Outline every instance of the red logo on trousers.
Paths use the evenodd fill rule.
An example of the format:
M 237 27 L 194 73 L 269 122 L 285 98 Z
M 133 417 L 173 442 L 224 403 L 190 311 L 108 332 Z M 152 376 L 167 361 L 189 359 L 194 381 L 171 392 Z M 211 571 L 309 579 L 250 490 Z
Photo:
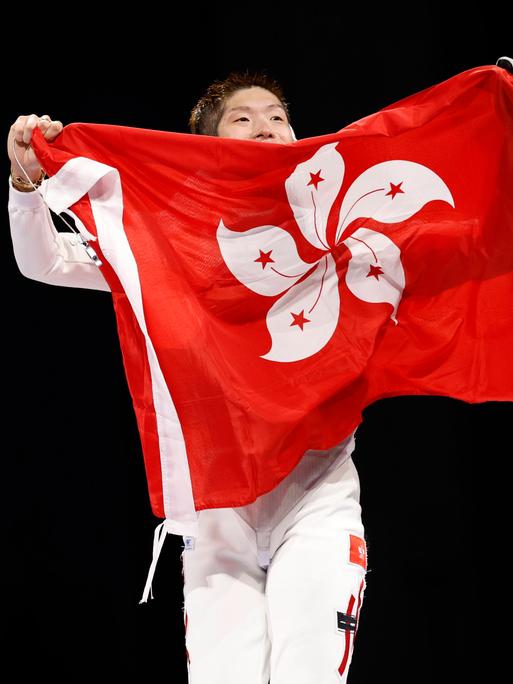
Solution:
M 350 540 L 349 562 L 355 564 L 360 565 L 365 571 L 367 568 L 367 555 L 366 544 L 364 540 L 358 536 L 350 534 L 349 536 Z

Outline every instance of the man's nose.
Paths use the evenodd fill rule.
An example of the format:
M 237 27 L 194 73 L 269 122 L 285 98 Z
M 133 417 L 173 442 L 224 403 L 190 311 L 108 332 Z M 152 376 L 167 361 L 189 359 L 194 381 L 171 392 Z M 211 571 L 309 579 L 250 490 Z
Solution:
M 262 124 L 264 125 L 260 125 L 257 129 L 257 133 L 255 137 L 258 139 L 265 138 L 272 138 L 274 137 L 274 133 L 271 128 L 268 124 Z

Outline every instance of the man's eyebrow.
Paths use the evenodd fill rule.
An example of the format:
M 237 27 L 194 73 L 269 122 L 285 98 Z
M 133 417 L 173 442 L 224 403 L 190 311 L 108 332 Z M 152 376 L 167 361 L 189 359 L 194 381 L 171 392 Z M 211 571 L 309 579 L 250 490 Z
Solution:
M 250 106 L 237 106 L 231 108 L 227 110 L 227 113 L 231 113 L 230 112 L 239 110 L 250 111 L 254 108 Z M 281 104 L 277 103 L 276 104 L 272 104 L 267 106 L 266 109 L 270 109 L 275 107 L 279 107 L 285 112 L 284 108 Z

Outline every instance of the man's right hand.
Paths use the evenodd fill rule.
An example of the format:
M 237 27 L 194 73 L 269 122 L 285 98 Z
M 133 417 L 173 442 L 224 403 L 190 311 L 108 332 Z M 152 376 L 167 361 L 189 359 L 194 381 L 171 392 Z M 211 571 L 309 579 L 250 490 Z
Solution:
M 30 144 L 35 127 L 38 126 L 46 139 L 50 141 L 54 139 L 60 134 L 63 129 L 63 124 L 59 121 L 52 121 L 48 115 L 43 115 L 45 118 L 33 114 L 29 115 L 20 115 L 11 127 L 9 132 L 7 141 L 8 155 L 11 162 L 11 171 L 13 176 L 19 176 L 26 180 L 25 174 L 20 166 L 17 162 L 13 150 L 13 140 L 16 153 L 21 165 L 34 183 L 40 176 L 41 172 L 41 167 L 37 158 Z

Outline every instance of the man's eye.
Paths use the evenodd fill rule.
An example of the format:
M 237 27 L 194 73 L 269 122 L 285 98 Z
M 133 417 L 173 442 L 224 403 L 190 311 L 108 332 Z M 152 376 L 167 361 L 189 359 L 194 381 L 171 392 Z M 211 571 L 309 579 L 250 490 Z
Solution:
M 248 118 L 246 117 L 239 117 L 239 118 L 234 121 L 236 122 L 244 119 L 248 120 Z M 281 116 L 277 115 L 276 115 L 271 118 L 278 118 L 278 119 L 283 121 L 283 118 Z

